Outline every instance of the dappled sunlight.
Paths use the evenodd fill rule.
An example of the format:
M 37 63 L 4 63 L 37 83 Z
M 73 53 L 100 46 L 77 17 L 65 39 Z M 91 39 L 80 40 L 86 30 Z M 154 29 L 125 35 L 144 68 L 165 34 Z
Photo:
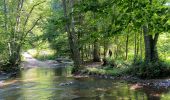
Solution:
M 134 84 L 130 86 L 130 89 L 133 90 L 142 89 L 144 87 L 140 84 Z
M 21 81 L 17 80 L 10 80 L 8 81 L 4 81 L 0 83 L 0 88 L 2 88 L 9 85 L 14 84 Z
M 0 100 L 170 100 L 170 17 L 170 0 L 0 0 Z

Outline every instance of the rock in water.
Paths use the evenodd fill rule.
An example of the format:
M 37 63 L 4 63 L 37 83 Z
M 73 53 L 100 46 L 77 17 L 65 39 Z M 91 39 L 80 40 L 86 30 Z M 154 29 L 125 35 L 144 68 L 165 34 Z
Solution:
M 66 83 L 60 83 L 59 86 L 63 86 L 72 85 L 74 83 L 72 82 L 68 82 Z

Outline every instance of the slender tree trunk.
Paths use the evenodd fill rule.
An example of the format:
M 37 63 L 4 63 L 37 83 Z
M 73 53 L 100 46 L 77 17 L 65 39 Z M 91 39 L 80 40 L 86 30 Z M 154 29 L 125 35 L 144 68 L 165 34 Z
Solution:
M 135 36 L 134 40 L 135 38 L 134 43 L 134 47 L 135 45 L 134 52 L 134 64 L 136 62 L 137 56 L 137 36 L 135 31 Z
M 4 22 L 5 28 L 4 26 L 5 34 L 7 34 L 8 26 L 8 22 L 7 18 L 8 20 L 7 13 L 7 4 L 6 0 L 4 0 L 3 4 L 4 2 Z M 11 46 L 9 42 L 8 42 L 7 46 L 8 44 L 9 56 L 11 56 L 12 52 L 11 54 L 12 50 L 11 52 Z
M 137 59 L 139 56 L 139 46 L 140 40 L 137 34 L 137 50 L 136 51 L 137 55 Z
M 88 57 L 91 61 L 92 59 L 92 49 L 93 49 L 89 43 L 88 48 Z
M 4 23 L 5 25 L 4 29 L 5 27 L 5 32 L 7 32 L 7 7 L 6 0 L 4 0 L 4 19 L 5 23 Z
M 88 53 L 87 48 L 87 44 L 85 44 L 85 50 L 84 51 L 85 55 L 84 55 L 86 60 L 88 60 Z
M 143 57 L 143 53 L 142 44 L 142 37 L 143 31 L 142 33 L 142 29 L 141 27 L 140 39 L 140 59 L 141 61 Z
M 84 56 L 85 46 L 82 46 L 81 51 L 81 61 L 83 64 L 84 60 Z
M 98 40 L 95 40 L 94 43 L 93 58 L 93 61 L 96 62 L 100 62 L 100 53 L 99 49 L 100 49 L 99 45 Z
M 118 54 L 119 50 L 118 41 L 119 37 L 117 35 L 115 39 L 116 49 L 114 51 L 114 55 L 116 60 L 118 58 Z
M 21 61 L 21 57 L 20 53 L 21 49 L 21 46 L 15 42 L 11 42 L 10 45 L 12 49 L 11 51 L 12 51 L 10 56 L 9 59 L 9 64 L 13 67 L 15 67 L 19 65 Z
M 74 65 L 76 69 L 77 70 L 81 69 L 81 63 L 80 54 L 77 42 L 77 40 L 74 28 L 74 18 L 72 14 L 71 20 L 72 18 L 71 22 L 71 26 L 70 23 L 67 21 L 69 21 L 68 14 L 67 16 L 67 11 L 66 0 L 62 0 L 63 2 L 64 15 L 66 20 L 67 20 L 66 23 L 65 29 L 68 34 L 68 39 L 70 47 L 71 55 L 72 58 L 74 62 Z M 69 1 L 71 2 L 71 7 L 73 10 L 74 0 Z
M 94 45 L 90 45 L 90 59 L 92 60 L 93 59 L 93 55 Z
M 108 41 L 104 40 L 104 59 L 106 59 L 108 55 L 107 52 L 108 54 Z
M 143 26 L 144 39 L 145 45 L 145 61 L 146 63 L 151 62 L 155 62 L 159 60 L 158 58 L 157 45 L 156 47 L 159 35 L 159 33 L 156 33 L 153 38 L 153 35 L 149 35 L 148 32 L 148 27 L 147 26 Z
M 16 44 L 15 37 L 11 37 L 7 45 L 8 45 L 9 55 L 8 61 L 9 60 L 8 64 L 9 64 L 13 67 L 15 67 L 19 65 L 21 60 L 21 58 L 20 54 L 21 48 L 19 44 L 17 42 Z M 4 31 L 5 29 L 5 34 L 8 34 L 8 17 L 7 12 L 8 14 L 7 9 L 7 0 L 3 0 L 4 4 L 4 26 L 5 24 Z
M 128 57 L 128 49 L 129 39 L 129 35 L 127 33 L 126 40 L 126 58 L 125 58 L 127 61 Z

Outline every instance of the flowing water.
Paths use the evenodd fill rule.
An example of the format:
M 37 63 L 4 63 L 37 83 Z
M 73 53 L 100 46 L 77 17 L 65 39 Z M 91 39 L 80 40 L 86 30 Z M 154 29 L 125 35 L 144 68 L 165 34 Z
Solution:
M 0 100 L 161 100 L 170 100 L 170 94 L 169 89 L 164 89 L 152 88 L 146 87 L 148 88 L 142 88 L 136 89 L 137 85 L 129 83 L 124 81 L 119 80 L 104 79 L 84 77 L 85 78 L 77 77 L 72 77 L 70 71 L 71 67 L 61 67 L 57 68 L 35 68 L 27 69 L 21 72 L 21 75 L 18 76 L 14 78 L 4 81 L 2 86 L 0 86 Z

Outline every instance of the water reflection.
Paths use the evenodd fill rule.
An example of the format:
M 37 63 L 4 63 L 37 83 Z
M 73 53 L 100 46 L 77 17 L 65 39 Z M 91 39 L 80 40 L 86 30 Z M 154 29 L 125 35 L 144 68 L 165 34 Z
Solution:
M 136 89 L 132 89 L 132 84 L 122 81 L 115 81 L 107 79 L 84 78 L 77 78 L 71 77 L 70 67 L 63 67 L 61 68 L 52 68 L 54 69 L 46 68 L 37 68 L 29 69 L 22 71 L 21 75 L 17 78 L 6 81 L 6 83 L 10 83 L 11 81 L 11 84 L 1 87 L 0 88 L 0 100 L 169 100 L 170 96 L 169 89 L 159 89 L 151 87 L 145 87 Z M 71 82 L 71 84 L 66 84 L 65 83 L 69 83 L 67 82 Z M 62 83 L 66 85 L 60 85 L 61 83 Z

